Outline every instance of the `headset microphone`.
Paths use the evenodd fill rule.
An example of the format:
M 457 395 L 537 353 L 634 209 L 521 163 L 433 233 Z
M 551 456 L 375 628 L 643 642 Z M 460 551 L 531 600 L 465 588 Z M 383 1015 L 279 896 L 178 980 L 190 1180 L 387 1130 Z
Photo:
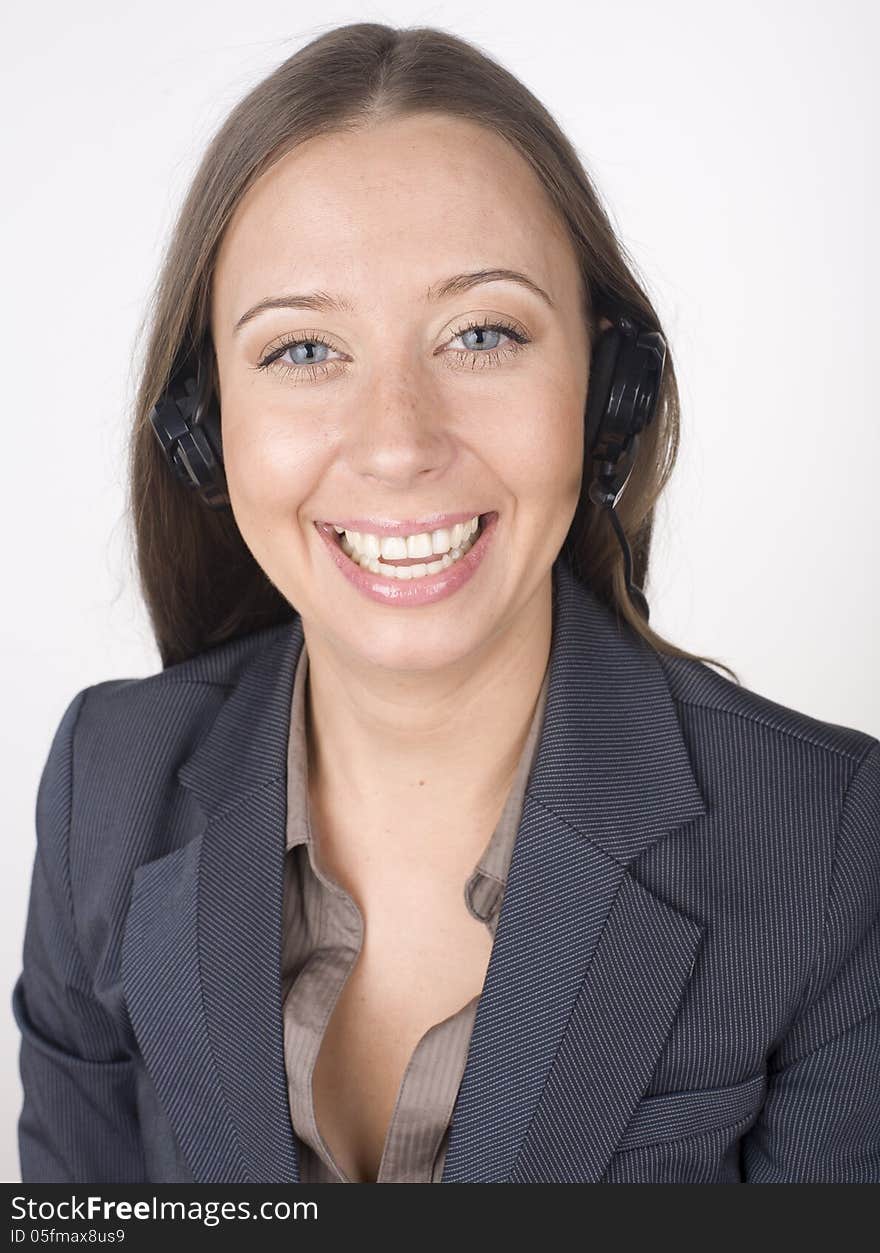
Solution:
M 589 472 L 589 499 L 608 514 L 623 552 L 627 595 L 647 622 L 650 609 L 642 590 L 632 584 L 632 555 L 615 507 L 632 475 L 641 432 L 649 425 L 655 414 L 666 355 L 666 344 L 660 332 L 648 328 L 629 313 L 616 312 L 612 326 L 601 333 L 593 349 L 585 421 L 585 459 Z M 206 352 L 197 353 L 195 375 L 188 361 L 176 371 L 149 417 L 165 458 L 179 481 L 198 492 L 205 506 L 214 509 L 231 508 L 223 468 L 220 412 L 209 378 Z

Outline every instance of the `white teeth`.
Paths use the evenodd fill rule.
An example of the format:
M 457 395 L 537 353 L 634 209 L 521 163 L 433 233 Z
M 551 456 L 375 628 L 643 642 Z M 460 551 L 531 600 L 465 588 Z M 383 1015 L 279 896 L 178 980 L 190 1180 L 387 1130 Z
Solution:
M 476 540 L 475 534 L 480 521 L 477 515 L 470 523 L 458 524 L 451 532 L 442 530 L 426 535 L 406 537 L 404 551 L 400 551 L 400 545 L 404 543 L 404 537 L 381 537 L 345 531 L 341 544 L 343 551 L 356 563 L 374 573 L 403 580 L 418 578 L 436 573 L 451 566 L 468 552 Z M 430 549 L 425 549 L 424 543 L 419 544 L 419 551 L 411 552 L 409 546 L 412 541 L 432 540 L 433 552 L 443 551 L 441 559 L 433 562 L 401 567 L 386 564 L 379 559 L 379 553 L 371 550 L 378 546 L 381 538 L 381 556 L 393 558 L 411 556 L 429 555 Z M 451 541 L 452 545 L 451 551 L 444 551 Z M 386 549 L 386 543 L 393 546 L 390 552 Z
M 372 559 L 384 558 L 389 560 L 432 556 L 445 554 L 458 548 L 478 530 L 479 514 L 468 522 L 456 525 L 451 529 L 442 529 L 429 533 L 421 533 L 409 536 L 383 536 L 346 530 L 334 525 L 334 529 L 345 536 L 348 545 L 358 559 L 362 556 Z M 417 565 L 408 569 L 420 569 Z
M 432 546 L 432 554 L 442 554 L 448 551 L 454 546 L 451 539 L 451 531 L 447 529 L 439 529 L 431 534 Z

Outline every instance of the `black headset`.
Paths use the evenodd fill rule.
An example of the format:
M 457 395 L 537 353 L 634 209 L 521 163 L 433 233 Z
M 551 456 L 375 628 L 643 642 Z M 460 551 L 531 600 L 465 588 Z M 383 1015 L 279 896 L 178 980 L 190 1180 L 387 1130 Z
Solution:
M 599 335 L 593 348 L 585 420 L 585 466 L 591 462 L 589 498 L 609 515 L 623 552 L 627 593 L 647 622 L 650 608 L 641 589 L 632 585 L 632 562 L 629 546 L 615 508 L 631 476 L 636 457 L 640 435 L 655 415 L 666 355 L 666 343 L 660 332 L 647 327 L 629 313 L 615 311 L 612 325 Z M 223 465 L 219 407 L 213 389 L 206 350 L 197 353 L 194 374 L 191 359 L 175 370 L 168 387 L 150 413 L 150 421 L 165 455 L 177 478 L 189 487 L 198 490 L 205 505 L 213 509 L 230 509 Z

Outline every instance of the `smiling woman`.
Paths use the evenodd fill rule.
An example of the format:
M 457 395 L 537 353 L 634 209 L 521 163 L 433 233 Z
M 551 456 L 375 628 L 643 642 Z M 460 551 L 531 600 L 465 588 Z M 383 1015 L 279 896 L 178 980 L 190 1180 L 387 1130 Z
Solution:
M 352 134 L 347 128 L 296 146 L 252 183 L 232 215 L 217 253 L 212 284 L 211 337 L 215 348 L 225 474 L 237 526 L 259 566 L 304 619 L 323 623 L 321 635 L 342 633 L 348 655 L 374 666 L 420 668 L 423 697 L 451 661 L 472 655 L 480 637 L 522 612 L 533 617 L 536 641 L 546 634 L 548 571 L 571 525 L 579 496 L 589 348 L 580 272 L 570 239 L 529 166 L 502 138 L 468 120 L 431 112 L 399 117 L 381 116 Z M 444 552 L 459 552 L 441 571 L 382 570 L 378 543 L 394 531 L 415 541 L 433 530 L 427 515 L 461 514 L 465 520 L 491 512 L 495 520 L 469 558 L 443 534 Z M 379 612 L 346 615 L 346 606 L 368 608 L 351 588 L 388 605 L 433 606 L 453 596 L 458 603 L 479 566 L 481 583 L 452 634 L 446 614 L 424 615 L 417 632 Z M 313 523 L 349 516 L 389 519 L 346 528 L 367 564 L 326 560 Z M 281 286 L 288 275 L 325 294 L 283 299 L 254 299 Z M 471 263 L 472 273 L 447 275 L 457 259 Z M 493 257 L 511 262 L 503 268 L 474 264 Z
M 630 268 L 588 175 L 552 117 L 522 84 L 470 44 L 442 31 L 401 30 L 364 23 L 329 32 L 295 54 L 240 103 L 215 137 L 182 207 L 156 293 L 131 445 L 131 496 L 141 582 L 165 666 L 261 627 L 290 621 L 308 593 L 298 576 L 328 577 L 307 524 L 355 513 L 395 522 L 433 512 L 497 513 L 505 563 L 486 568 L 485 578 L 521 586 L 516 563 L 538 573 L 533 546 L 560 551 L 602 600 L 655 650 L 669 656 L 694 656 L 656 634 L 634 589 L 646 584 L 655 503 L 672 471 L 678 442 L 679 407 L 673 355 L 667 348 L 650 421 L 626 449 L 632 463 L 625 490 L 608 512 L 590 494 L 600 449 L 587 446 L 585 420 L 591 360 L 598 365 L 602 334 L 625 316 L 660 335 L 658 315 Z M 190 373 L 198 380 L 200 420 L 187 455 L 217 463 L 209 510 L 165 472 L 148 416 L 169 383 Z M 272 508 L 284 510 L 285 525 L 271 527 L 277 559 L 266 550 Z M 342 71 L 346 47 L 361 62 L 360 77 Z M 258 486 L 260 523 L 250 525 L 251 491 Z M 366 480 L 371 457 L 387 465 L 387 472 Z M 521 493 L 508 475 L 531 470 Z M 399 443 L 412 425 L 419 447 Z M 424 461 L 417 486 L 410 478 L 414 461 Z M 166 527 L 176 536 L 170 553 L 161 538 Z
M 22 975 L 14 990 L 26 1096 L 19 1133 L 24 1181 L 167 1182 L 880 1182 L 880 961 L 877 944 L 880 742 L 769 702 L 653 632 L 644 596 L 654 505 L 672 469 L 679 435 L 673 354 L 572 146 L 529 90 L 475 47 L 444 32 L 363 23 L 332 30 L 293 55 L 235 109 L 213 140 L 182 207 L 158 285 L 131 440 L 131 493 L 141 582 L 163 666 L 155 676 L 98 683 L 74 696 L 55 737 L 38 794 L 38 842 Z

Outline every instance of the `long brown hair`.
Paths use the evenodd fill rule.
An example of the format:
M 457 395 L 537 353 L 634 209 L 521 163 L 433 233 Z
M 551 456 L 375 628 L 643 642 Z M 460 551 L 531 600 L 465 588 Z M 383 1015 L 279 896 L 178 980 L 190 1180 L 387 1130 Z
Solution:
M 398 28 L 365 21 L 325 32 L 289 57 L 236 106 L 211 141 L 178 214 L 141 330 L 148 326 L 129 445 L 130 509 L 138 576 L 164 668 L 237 636 L 292 620 L 295 610 L 255 561 L 228 510 L 211 510 L 171 473 L 149 421 L 149 413 L 183 359 L 209 355 L 216 386 L 216 360 L 210 338 L 210 301 L 214 263 L 227 223 L 248 188 L 277 160 L 306 140 L 329 132 L 350 132 L 378 121 L 428 111 L 474 119 L 506 138 L 526 160 L 541 181 L 567 227 L 580 260 L 584 313 L 590 344 L 594 343 L 598 314 L 605 309 L 626 309 L 640 322 L 663 333 L 656 314 L 573 147 L 543 105 L 513 75 L 472 44 L 445 31 L 427 27 Z M 637 461 L 616 510 L 632 550 L 634 583 L 645 585 L 655 505 L 673 469 L 679 443 L 680 403 L 669 344 L 655 419 L 642 435 Z M 626 591 L 622 553 L 609 519 L 587 497 L 589 466 L 585 463 L 581 495 L 563 550 L 577 576 L 658 653 L 716 664 L 741 682 L 724 663 L 680 649 L 657 634 L 631 604 Z

